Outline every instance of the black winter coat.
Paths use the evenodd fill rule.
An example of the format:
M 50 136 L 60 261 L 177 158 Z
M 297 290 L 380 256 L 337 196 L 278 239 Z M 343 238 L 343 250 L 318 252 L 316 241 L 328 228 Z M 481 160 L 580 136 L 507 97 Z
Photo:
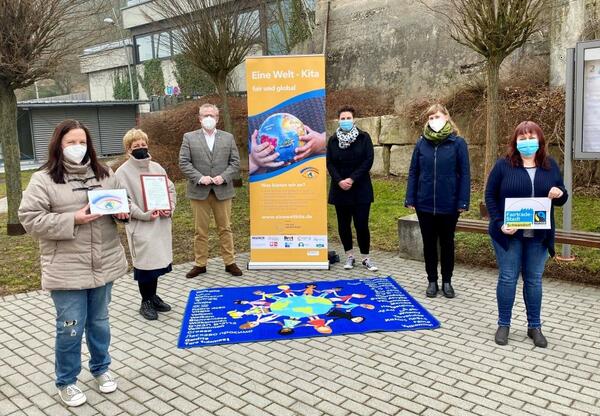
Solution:
M 359 134 L 356 139 L 348 148 L 342 149 L 339 146 L 339 140 L 335 134 L 330 137 L 327 146 L 327 167 L 331 180 L 328 202 L 334 205 L 352 205 L 370 203 L 374 202 L 374 196 L 370 173 L 374 158 L 374 153 L 373 144 L 370 135 L 366 132 L 359 130 Z M 341 189 L 338 183 L 342 180 L 350 177 L 354 182 L 352 186 L 349 190 L 345 191 Z

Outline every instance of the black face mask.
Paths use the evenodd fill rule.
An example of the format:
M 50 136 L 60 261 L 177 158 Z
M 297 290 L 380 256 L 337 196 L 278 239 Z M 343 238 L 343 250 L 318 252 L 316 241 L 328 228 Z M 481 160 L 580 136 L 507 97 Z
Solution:
M 133 157 L 137 159 L 144 159 L 148 158 L 149 155 L 148 150 L 147 148 L 139 148 L 132 150 L 132 152 L 131 153 Z

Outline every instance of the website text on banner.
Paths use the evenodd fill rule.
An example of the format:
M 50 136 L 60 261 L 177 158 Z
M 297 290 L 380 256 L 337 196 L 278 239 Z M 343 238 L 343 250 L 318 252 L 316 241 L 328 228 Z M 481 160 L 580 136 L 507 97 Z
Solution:
M 302 55 L 298 56 L 279 56 L 251 57 L 246 60 L 246 74 L 248 97 L 250 210 L 251 252 L 248 267 L 252 269 L 270 268 L 293 269 L 328 269 L 327 245 L 326 167 L 325 158 L 326 141 L 325 124 L 325 60 L 323 55 Z

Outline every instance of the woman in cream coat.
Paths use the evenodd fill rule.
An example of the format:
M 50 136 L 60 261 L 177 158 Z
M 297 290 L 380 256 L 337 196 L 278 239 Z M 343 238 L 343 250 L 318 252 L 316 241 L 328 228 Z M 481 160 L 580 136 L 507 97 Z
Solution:
M 19 218 L 26 231 L 39 241 L 42 288 L 49 291 L 56 308 L 56 328 L 55 361 L 56 384 L 61 400 L 68 406 L 78 406 L 86 402 L 86 397 L 76 384 L 81 368 L 81 352 L 82 336 L 85 332 L 90 357 L 89 368 L 103 394 L 117 390 L 117 383 L 108 371 L 111 360 L 109 353 L 110 333 L 108 309 L 113 281 L 126 273 L 127 267 L 124 251 L 119 239 L 115 219 L 127 220 L 128 214 L 107 215 L 103 216 L 89 213 L 89 208 L 87 191 L 93 189 L 115 189 L 121 187 L 113 172 L 98 161 L 88 129 L 76 120 L 65 120 L 56 127 L 49 143 L 48 160 L 40 170 L 34 173 L 24 193 L 19 209 Z
M 149 320 L 158 320 L 158 312 L 166 312 L 172 309 L 156 294 L 157 290 L 158 278 L 172 270 L 172 223 L 171 218 L 176 202 L 176 192 L 173 183 L 168 179 L 168 184 L 171 203 L 171 210 L 145 211 L 140 174 L 166 175 L 165 170 L 157 163 L 153 161 L 148 151 L 148 136 L 140 129 L 130 129 L 123 138 L 124 147 L 130 158 L 116 171 L 116 176 L 127 190 L 131 204 L 131 219 L 126 227 L 128 243 L 134 266 L 134 278 L 138 283 L 139 289 L 142 299 L 140 313 L 143 317 Z

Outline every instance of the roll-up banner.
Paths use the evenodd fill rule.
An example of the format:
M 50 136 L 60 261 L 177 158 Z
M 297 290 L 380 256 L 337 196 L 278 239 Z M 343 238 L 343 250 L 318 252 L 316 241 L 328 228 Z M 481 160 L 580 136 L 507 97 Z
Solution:
M 249 140 L 250 244 L 249 269 L 328 269 L 326 165 L 325 156 L 326 143 L 325 122 L 325 59 L 323 55 L 278 56 L 250 57 L 246 59 Z

